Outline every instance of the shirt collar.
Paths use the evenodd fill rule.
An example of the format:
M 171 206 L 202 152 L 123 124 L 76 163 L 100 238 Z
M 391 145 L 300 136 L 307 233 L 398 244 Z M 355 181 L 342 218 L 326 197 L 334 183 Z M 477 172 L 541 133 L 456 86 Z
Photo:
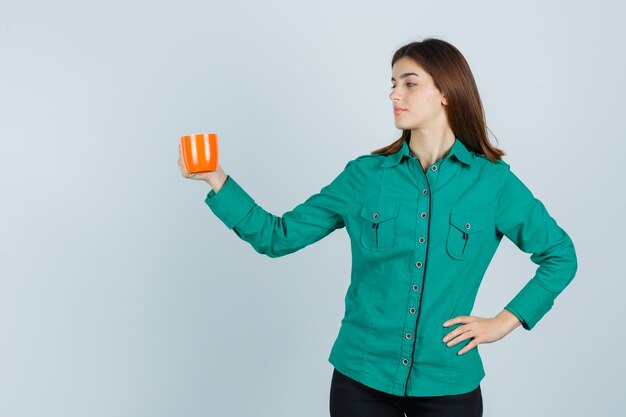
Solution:
M 471 153 L 459 139 L 455 137 L 455 141 L 448 153 L 448 157 L 453 155 L 460 161 L 470 166 L 474 161 Z M 408 140 L 404 140 L 399 150 L 393 154 L 387 155 L 381 166 L 384 167 L 394 166 L 401 162 L 403 156 L 410 157 L 410 151 L 408 143 Z

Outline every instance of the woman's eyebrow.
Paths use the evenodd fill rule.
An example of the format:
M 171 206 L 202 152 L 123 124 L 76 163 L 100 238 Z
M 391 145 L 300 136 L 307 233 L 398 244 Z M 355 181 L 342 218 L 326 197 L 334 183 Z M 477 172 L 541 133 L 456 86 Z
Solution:
M 398 78 L 402 79 L 410 75 L 414 75 L 419 77 L 419 75 L 415 73 L 411 72 L 409 73 L 404 73 Z M 391 77 L 391 81 L 396 81 L 394 77 Z

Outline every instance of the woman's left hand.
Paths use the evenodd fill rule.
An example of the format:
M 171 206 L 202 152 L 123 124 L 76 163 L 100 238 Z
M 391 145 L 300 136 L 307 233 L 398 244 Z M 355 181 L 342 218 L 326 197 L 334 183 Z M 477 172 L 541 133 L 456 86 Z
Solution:
M 452 331 L 444 337 L 443 341 L 449 348 L 467 339 L 473 338 L 470 342 L 457 353 L 459 355 L 463 354 L 482 343 L 490 343 L 499 340 L 509 333 L 522 323 L 511 313 L 505 310 L 507 316 L 499 315 L 493 318 L 487 318 L 475 316 L 458 316 L 446 321 L 443 326 L 446 327 L 459 323 L 464 323 Z

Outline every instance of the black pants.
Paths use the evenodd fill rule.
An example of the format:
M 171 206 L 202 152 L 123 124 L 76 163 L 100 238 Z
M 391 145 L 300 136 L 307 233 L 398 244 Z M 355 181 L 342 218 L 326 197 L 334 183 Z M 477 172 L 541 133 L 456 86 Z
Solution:
M 471 392 L 455 395 L 407 397 L 398 396 L 379 391 L 362 384 L 334 369 L 331 383 L 330 396 L 330 417 L 406 417 L 429 417 L 482 417 L 483 411 L 482 395 L 480 385 Z

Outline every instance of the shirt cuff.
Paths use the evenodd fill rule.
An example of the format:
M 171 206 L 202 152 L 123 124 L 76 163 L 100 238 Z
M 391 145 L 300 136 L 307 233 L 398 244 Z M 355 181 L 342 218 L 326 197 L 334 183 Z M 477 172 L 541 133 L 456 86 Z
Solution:
M 526 285 L 505 307 L 508 310 L 515 315 L 522 322 L 522 326 L 527 330 L 531 330 L 536 324 L 552 307 L 555 298 L 554 294 L 544 288 L 542 285 L 531 279 Z
M 217 193 L 212 188 L 208 193 L 205 199 L 205 202 L 215 215 L 230 229 L 234 228 L 237 224 L 245 218 L 256 204 L 255 200 L 229 175 L 224 183 Z

